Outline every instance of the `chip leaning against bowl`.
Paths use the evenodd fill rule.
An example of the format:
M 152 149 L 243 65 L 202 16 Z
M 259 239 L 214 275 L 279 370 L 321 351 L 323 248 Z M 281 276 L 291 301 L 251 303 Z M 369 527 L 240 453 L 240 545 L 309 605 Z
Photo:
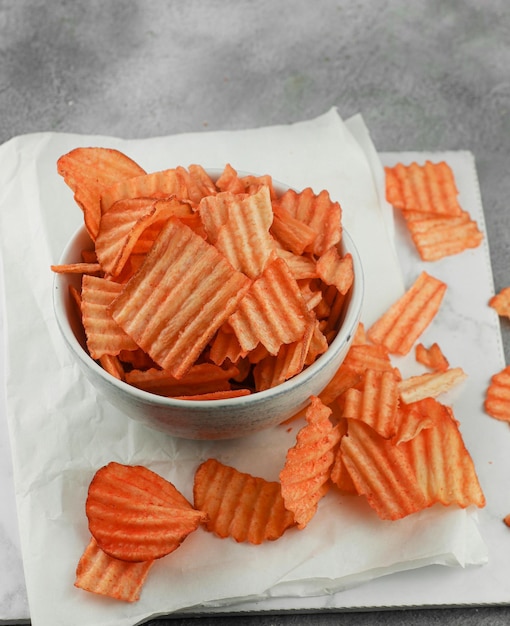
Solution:
M 351 343 L 360 318 L 364 282 L 359 257 L 350 236 L 341 228 L 341 208 L 325 191 L 315 194 L 310 188 L 297 192 L 274 183 L 270 176 L 239 175 L 229 164 L 220 172 L 208 172 L 196 164 L 148 174 L 121 152 L 103 148 L 77 148 L 59 159 L 58 168 L 83 211 L 85 225 L 75 234 L 56 267 L 54 302 L 58 323 L 68 346 L 89 379 L 105 397 L 128 415 L 173 435 L 201 439 L 241 436 L 281 422 L 303 408 L 333 378 Z

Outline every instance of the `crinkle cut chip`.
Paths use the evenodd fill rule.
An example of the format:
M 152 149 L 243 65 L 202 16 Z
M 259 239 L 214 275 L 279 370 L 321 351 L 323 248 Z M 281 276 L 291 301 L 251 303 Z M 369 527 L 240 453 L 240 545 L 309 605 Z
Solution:
M 200 465 L 196 471 L 193 490 L 194 498 L 194 506 L 207 514 L 207 519 L 204 524 L 207 530 L 222 538 L 231 537 L 237 542 L 246 542 L 257 545 L 265 541 L 272 541 L 280 538 L 287 529 L 294 525 L 293 515 L 284 506 L 279 483 L 270 481 L 241 472 L 234 468 L 223 464 L 212 457 Z
M 82 280 L 81 302 L 82 320 L 87 340 L 87 346 L 90 356 L 94 359 L 99 359 L 105 355 L 117 355 L 123 350 L 135 350 L 138 346 L 133 340 L 115 321 L 108 312 L 109 307 L 113 301 L 122 292 L 122 285 L 103 278 L 85 275 Z
M 510 422 L 510 366 L 506 366 L 504 369 L 492 376 L 486 391 L 486 395 L 484 405 L 485 411 L 492 417 L 499 420 Z
M 229 323 L 233 329 L 243 350 L 249 351 L 254 349 L 260 342 L 273 355 L 277 354 L 282 344 L 292 343 L 303 338 L 308 326 L 311 316 L 299 287 L 283 259 L 277 257 L 269 262 L 261 276 L 253 282 L 248 292 L 240 302 L 236 310 L 229 318 Z
M 340 242 L 342 234 L 342 227 L 341 223 L 342 211 L 339 203 L 331 201 L 328 191 L 324 190 L 316 195 L 310 187 L 298 192 L 291 189 L 282 194 L 275 202 L 276 205 L 282 207 L 294 218 L 301 221 L 308 226 L 316 233 L 316 237 L 306 250 L 318 256 L 322 255 L 330 248 Z
M 310 522 L 317 510 L 318 503 L 328 490 L 330 473 L 335 460 L 336 448 L 341 437 L 340 427 L 332 425 L 330 418 L 332 412 L 330 408 L 324 405 L 318 397 L 312 395 L 310 405 L 306 412 L 306 425 L 298 432 L 295 445 L 287 451 L 284 467 L 280 473 L 280 480 L 282 487 L 282 494 L 286 508 L 293 512 L 298 528 L 303 529 Z
M 204 513 L 195 509 L 175 487 L 172 483 L 143 466 L 135 465 L 131 466 L 112 462 L 97 471 L 90 483 L 86 503 L 86 512 L 90 531 L 100 548 L 107 554 L 119 560 L 137 562 L 148 561 L 160 558 L 176 550 L 188 535 L 196 530 L 205 517 Z
M 194 363 L 216 332 L 234 311 L 252 282 L 243 274 L 235 271 L 217 250 L 176 219 L 172 217 L 164 227 L 141 267 L 111 306 L 112 315 L 115 320 L 156 363 L 176 378 L 182 377 Z
M 86 591 L 118 600 L 128 602 L 135 602 L 139 600 L 142 588 L 149 572 L 155 561 L 135 562 L 129 562 L 111 557 L 101 550 L 92 536 L 80 559 L 76 571 L 75 586 Z
M 60 157 L 57 162 L 57 171 L 63 177 L 65 182 L 73 190 L 75 200 L 82 209 L 84 214 L 84 221 L 90 237 L 95 240 L 98 231 L 101 214 L 101 194 L 106 188 L 119 181 L 128 179 L 145 174 L 145 170 L 123 153 L 114 149 L 95 147 L 81 147 L 73 150 Z
M 423 271 L 408 289 L 367 331 L 368 339 L 375 343 L 384 345 L 390 353 L 401 355 L 407 354 L 423 331 L 427 328 L 437 314 L 447 288 L 447 284 Z

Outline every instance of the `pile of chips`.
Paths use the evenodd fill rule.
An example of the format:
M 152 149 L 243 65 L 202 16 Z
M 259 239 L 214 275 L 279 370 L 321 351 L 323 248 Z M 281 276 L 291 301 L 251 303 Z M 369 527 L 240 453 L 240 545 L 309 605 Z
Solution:
M 94 248 L 83 251 L 81 262 L 51 266 L 54 272 L 82 274 L 81 290 L 72 290 L 85 331 L 87 350 L 113 377 L 152 393 L 182 399 L 212 400 L 250 394 L 276 386 L 301 372 L 327 350 L 341 323 L 345 302 L 354 279 L 352 256 L 338 252 L 342 237 L 341 208 L 324 190 L 317 194 L 311 190 L 276 192 L 270 176 L 239 175 L 229 164 L 215 181 L 199 164 L 148 173 L 120 151 L 103 148 L 78 148 L 59 158 L 58 169 L 83 211 L 85 224 Z
M 229 164 L 216 182 L 198 165 L 148 174 L 121 152 L 83 147 L 61 157 L 58 167 L 83 210 L 94 250 L 83 254 L 82 263 L 53 267 L 55 271 L 83 273 L 82 290 L 72 294 L 80 308 L 90 354 L 120 379 L 152 392 L 173 397 L 202 398 L 229 397 L 268 388 L 299 372 L 323 352 L 335 334 L 345 298 L 353 282 L 352 259 L 338 253 L 342 233 L 340 204 L 331 201 L 327 192 L 288 191 L 278 197 L 269 177 L 240 176 Z M 224 539 L 257 545 L 306 528 L 328 492 L 363 497 L 381 520 L 398 520 L 434 505 L 485 506 L 485 497 L 452 409 L 439 401 L 439 396 L 467 378 L 461 367 L 451 367 L 437 342 L 427 346 L 417 340 L 438 313 L 448 285 L 426 272 L 421 272 L 405 293 L 367 330 L 360 324 L 350 350 L 329 385 L 290 421 L 299 425 L 293 446 L 288 450 L 277 481 L 267 481 L 210 458 L 195 468 L 192 503 L 170 482 L 145 467 L 110 463 L 97 471 L 90 484 L 85 508 L 91 536 L 77 567 L 75 585 L 90 592 L 129 602 L 137 600 L 154 561 L 174 553 L 189 536 L 201 529 Z M 471 224 L 452 202 L 452 181 L 444 167 L 425 166 L 426 175 L 408 167 L 423 200 L 424 189 L 434 190 L 432 203 L 417 202 L 399 167 L 387 172 L 388 194 L 403 208 L 423 258 L 437 258 L 479 243 Z M 414 347 L 416 360 L 428 371 L 405 379 L 390 357 L 409 354 Z
M 321 499 L 329 492 L 364 497 L 380 519 L 398 520 L 436 504 L 462 507 L 486 505 L 472 459 L 465 445 L 452 409 L 439 401 L 438 396 L 464 380 L 465 375 L 461 368 L 452 368 L 436 342 L 429 347 L 415 343 L 416 359 L 427 366 L 428 372 L 405 379 L 391 361 L 391 354 L 408 354 L 407 335 L 417 337 L 433 319 L 441 305 L 438 297 L 432 307 L 423 296 L 429 288 L 431 277 L 420 275 L 409 289 L 367 332 L 361 323 L 353 344 L 335 376 L 319 396 L 312 397 L 307 408 L 292 418 L 293 423 L 305 418 L 296 435 L 295 443 L 288 451 L 277 481 L 272 482 L 240 471 L 211 457 L 197 466 L 194 477 L 193 502 L 188 502 L 173 485 L 144 467 L 111 463 L 97 471 L 90 485 L 86 505 L 86 512 L 92 537 L 78 564 L 75 585 L 91 592 L 130 602 L 137 600 L 153 561 L 171 553 L 199 527 L 224 539 L 258 545 L 266 541 L 274 541 L 293 528 L 297 532 L 305 529 L 316 513 Z M 381 327 L 399 329 L 394 333 L 405 340 L 394 342 L 391 333 L 378 334 Z M 412 319 L 406 318 L 408 309 L 414 311 Z M 434 291 L 438 288 L 437 279 L 433 279 Z

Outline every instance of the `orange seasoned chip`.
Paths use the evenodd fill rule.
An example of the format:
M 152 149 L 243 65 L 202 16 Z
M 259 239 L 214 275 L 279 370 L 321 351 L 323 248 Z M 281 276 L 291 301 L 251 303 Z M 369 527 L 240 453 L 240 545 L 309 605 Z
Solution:
M 395 434 L 397 423 L 397 413 L 399 394 L 399 382 L 393 371 L 382 371 L 367 369 L 364 373 L 362 384 L 359 389 L 351 388 L 346 391 L 342 415 L 346 418 L 359 419 L 370 426 L 383 437 L 390 438 Z
M 484 405 L 485 410 L 487 414 L 496 419 L 510 422 L 510 366 L 506 366 L 504 369 L 492 376 L 486 391 L 486 395 Z
M 358 493 L 365 496 L 370 505 L 381 519 L 396 520 L 417 512 L 429 505 L 416 477 L 414 469 L 404 452 L 389 439 L 384 438 L 361 420 L 348 420 L 348 433 L 342 437 L 340 447 L 342 459 L 352 479 Z
M 273 218 L 269 188 L 263 185 L 256 193 L 240 198 L 234 195 L 227 205 L 228 218 L 218 230 L 215 242 L 215 246 L 225 257 L 235 269 L 246 274 L 249 278 L 254 279 L 261 275 L 269 260 L 274 249 L 274 243 L 269 231 Z M 208 206 L 211 206 L 212 201 L 210 197 Z M 224 203 L 225 199 L 220 200 Z
M 419 211 L 425 213 L 440 215 L 459 215 L 462 210 L 457 199 L 458 191 L 456 186 L 453 172 L 448 164 L 443 161 L 436 163 L 427 160 L 422 166 L 415 162 L 406 166 L 400 163 L 391 168 L 386 168 L 386 176 L 390 175 L 389 184 L 390 191 L 387 201 L 397 198 L 398 208 Z
M 283 194 L 275 201 L 275 205 L 282 208 L 295 219 L 301 221 L 316 233 L 316 237 L 311 245 L 306 248 L 319 257 L 333 246 L 337 245 L 341 239 L 342 231 L 341 221 L 342 211 L 339 203 L 331 201 L 328 191 L 324 190 L 316 195 L 310 187 L 298 192 L 291 189 Z
M 397 444 L 413 439 L 424 428 L 428 428 L 433 426 L 433 419 L 426 414 L 424 402 L 418 401 L 408 405 L 403 402 L 399 402 L 397 417 L 397 429 L 393 441 Z
M 510 318 L 510 287 L 505 287 L 493 296 L 489 301 L 489 305 L 497 312 L 499 316 L 504 317 Z
M 208 516 L 205 525 L 206 529 L 222 538 L 231 537 L 238 542 L 246 542 L 257 545 L 265 541 L 278 539 L 290 527 L 294 525 L 293 515 L 284 506 L 279 483 L 270 481 L 244 473 L 211 458 L 200 465 L 195 474 L 193 491 L 195 507 L 205 512 Z
M 151 393 L 168 397 L 175 397 L 231 390 L 231 385 L 229 381 L 238 371 L 235 367 L 223 368 L 211 363 L 200 363 L 192 366 L 185 375 L 178 379 L 173 376 L 167 371 L 154 368 L 142 371 L 134 370 L 126 373 L 125 378 L 127 383 Z
M 431 218 L 411 221 L 407 223 L 412 238 L 423 261 L 435 261 L 445 257 L 457 254 L 465 250 L 478 247 L 483 240 L 483 236 L 475 221 L 471 219 L 467 213 L 463 212 L 461 216 L 442 218 Z
M 306 412 L 306 425 L 297 433 L 295 445 L 288 450 L 284 466 L 280 473 L 280 478 L 282 493 L 286 508 L 293 512 L 298 528 L 302 529 L 307 525 L 315 514 L 320 500 L 328 490 L 330 471 L 335 459 L 336 448 L 340 440 L 341 432 L 339 426 L 334 426 L 330 420 L 331 409 L 324 405 L 318 397 L 312 395 L 310 404 Z
M 427 397 L 435 397 L 451 389 L 465 380 L 467 376 L 461 367 L 456 367 L 439 372 L 433 372 L 409 377 L 401 381 L 398 386 L 400 396 L 404 402 L 409 403 L 414 402 Z
M 181 218 L 193 214 L 190 205 L 173 197 L 165 199 L 141 198 L 129 198 L 117 201 L 112 206 L 106 213 L 102 215 L 95 244 L 97 256 L 103 270 L 114 277 L 119 275 L 138 241 L 151 225 L 157 224 L 156 234 L 161 229 L 167 219 L 173 215 Z M 156 235 L 151 238 L 151 246 Z M 140 252 L 139 248 L 135 251 Z
M 317 236 L 316 231 L 301 220 L 294 217 L 281 205 L 276 202 L 273 205 L 274 218 L 271 227 L 271 233 L 277 241 L 281 244 L 283 248 L 299 256 L 303 255 L 304 252 L 312 246 Z
M 275 254 L 285 260 L 292 274 L 296 280 L 305 280 L 317 278 L 316 262 L 311 257 L 305 256 L 297 255 L 290 251 L 283 248 L 275 247 Z
M 109 597 L 120 601 L 135 602 L 139 600 L 142 588 L 154 561 L 133 562 L 117 559 L 108 555 L 100 548 L 92 536 L 78 563 L 76 570 L 75 586 L 89 592 Z
M 187 400 L 199 401 L 214 400 L 221 400 L 246 396 L 251 394 L 251 390 L 244 388 L 237 389 L 232 389 L 221 391 L 217 391 L 200 394 L 179 396 L 175 396 L 176 399 Z
M 157 198 L 162 199 L 176 196 L 182 200 L 187 199 L 187 192 L 186 183 L 181 173 L 176 169 L 173 168 L 155 172 L 147 173 L 117 182 L 102 191 L 100 203 L 101 209 L 101 215 L 105 214 L 117 201 L 124 200 L 131 198 Z
M 316 326 L 315 320 L 311 319 L 304 336 L 301 340 L 288 344 L 283 344 L 276 355 L 269 355 L 258 361 L 253 370 L 253 374 L 255 382 L 255 390 L 260 391 L 271 388 L 300 373 L 304 368 Z
M 176 378 L 182 377 L 190 368 L 216 332 L 236 308 L 251 284 L 246 275 L 235 271 L 218 251 L 175 218 L 170 218 L 138 271 L 129 281 L 111 306 L 112 317 L 161 368 L 167 370 Z
M 404 355 L 408 353 L 415 342 L 425 329 L 432 321 L 437 313 L 447 288 L 447 284 L 423 271 L 400 299 L 395 302 L 367 331 L 368 338 L 374 343 L 386 346 L 390 353 Z
M 55 265 L 51 265 L 51 270 L 56 273 L 67 273 L 97 275 L 101 272 L 101 267 L 99 263 L 95 262 L 91 263 L 81 262 L 64 264 Z
M 198 528 L 205 518 L 205 514 L 192 506 L 173 484 L 143 466 L 130 466 L 112 462 L 97 471 L 90 483 L 86 503 L 86 512 L 90 531 L 99 546 L 106 554 L 121 560 L 137 562 L 157 559 L 177 549 L 187 536 Z
M 463 508 L 472 505 L 482 508 L 485 504 L 485 498 L 477 476 L 473 461 L 466 447 L 451 409 L 441 404 L 432 397 L 421 400 L 423 411 L 434 424 L 430 427 L 421 429 L 416 436 L 398 446 L 414 469 L 417 479 L 429 505 L 438 502 L 446 506 L 453 504 Z
M 351 369 L 362 375 L 368 369 L 383 371 L 393 371 L 395 375 L 399 375 L 398 369 L 394 367 L 391 361 L 388 350 L 384 345 L 364 343 L 359 344 L 353 343 L 349 349 L 342 365 Z
M 83 209 L 85 226 L 91 237 L 94 241 L 98 231 L 101 214 L 100 198 L 103 191 L 116 182 L 145 174 L 144 170 L 130 158 L 118 150 L 95 147 L 81 147 L 73 150 L 59 158 L 57 162 L 57 171 L 74 193 L 75 202 Z
M 117 355 L 108 354 L 104 354 L 99 358 L 99 362 L 105 371 L 107 371 L 110 375 L 119 380 L 125 381 L 125 372 L 122 363 Z
M 92 359 L 98 359 L 105 355 L 117 355 L 123 350 L 135 350 L 138 346 L 133 340 L 115 321 L 109 313 L 109 307 L 113 301 L 122 292 L 122 285 L 103 278 L 85 275 L 82 281 L 81 302 L 82 320 L 87 339 L 87 347 Z
M 415 348 L 415 355 L 417 361 L 432 370 L 441 372 L 447 370 L 449 366 L 449 363 L 437 342 L 435 342 L 427 348 L 421 343 L 417 344 Z
M 385 168 L 386 176 L 386 194 L 388 201 L 401 211 L 417 249 L 423 261 L 435 261 L 480 245 L 483 236 L 476 223 L 467 212 L 462 209 L 458 201 L 458 193 L 452 169 L 446 162 L 433 163 L 427 160 L 423 165 L 412 163 L 407 166 L 400 163 L 391 168 Z
M 342 257 L 335 246 L 325 252 L 317 261 L 317 272 L 319 276 L 326 284 L 335 286 L 342 295 L 346 294 L 352 285 L 354 278 L 352 254 L 348 253 Z
M 229 322 L 235 333 L 243 350 L 253 350 L 260 342 L 273 355 L 277 353 L 281 345 L 295 342 L 303 338 L 308 326 L 311 315 L 307 308 L 306 303 L 296 282 L 283 259 L 276 256 L 266 267 L 263 273 L 252 284 L 247 294 L 243 297 L 236 310 L 229 318 Z
M 184 181 L 187 191 L 186 195 L 194 205 L 198 205 L 202 198 L 208 196 L 215 195 L 218 190 L 214 182 L 206 171 L 201 165 L 195 164 L 191 164 L 187 169 L 181 166 L 176 167 L 177 172 L 181 175 Z

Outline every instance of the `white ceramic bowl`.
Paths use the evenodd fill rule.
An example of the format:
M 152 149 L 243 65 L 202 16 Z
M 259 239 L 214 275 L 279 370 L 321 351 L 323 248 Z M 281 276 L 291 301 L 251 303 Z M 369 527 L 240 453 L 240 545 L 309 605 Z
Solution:
M 352 253 L 354 269 L 354 283 L 346 304 L 339 332 L 326 352 L 300 374 L 274 388 L 238 398 L 209 401 L 190 401 L 162 397 L 136 388 L 114 378 L 89 356 L 84 347 L 84 333 L 69 293 L 69 285 L 73 283 L 78 287 L 82 278 L 69 274 L 55 274 L 53 298 L 55 315 L 64 340 L 84 375 L 95 389 L 108 401 L 127 416 L 170 435 L 190 439 L 224 439 L 242 437 L 279 424 L 293 415 L 307 404 L 311 395 L 318 395 L 331 379 L 341 364 L 352 342 L 361 315 L 364 287 L 363 271 L 359 255 L 351 236 L 344 230 L 340 248 L 342 253 Z M 84 227 L 80 227 L 64 250 L 60 263 L 78 262 L 82 250 L 92 245 Z

